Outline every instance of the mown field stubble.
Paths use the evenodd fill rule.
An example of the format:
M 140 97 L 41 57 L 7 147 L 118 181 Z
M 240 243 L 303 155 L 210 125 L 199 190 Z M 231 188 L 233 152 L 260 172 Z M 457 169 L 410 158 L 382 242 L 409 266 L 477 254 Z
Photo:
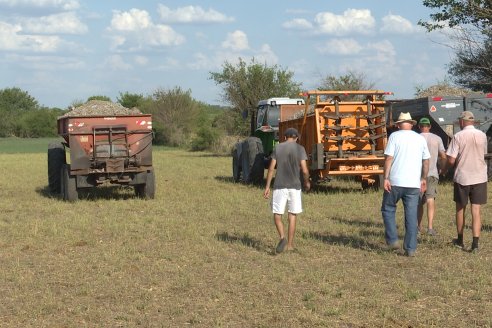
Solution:
M 383 225 L 380 213 L 381 192 L 363 192 L 354 181 L 335 181 L 318 190 L 304 195 L 305 212 L 299 219 L 295 252 L 277 255 L 273 253 L 277 238 L 268 203 L 262 196 L 263 188 L 231 183 L 231 158 L 182 151 L 156 148 L 154 153 L 157 187 L 156 199 L 147 201 L 133 197 L 133 190 L 107 187 L 81 196 L 77 203 L 67 203 L 47 194 L 46 153 L 0 154 L 0 169 L 3 173 L 0 189 L 0 327 L 13 327 L 283 327 L 492 327 L 492 224 L 490 220 L 490 204 L 483 208 L 483 227 L 480 253 L 472 254 L 452 247 L 449 242 L 455 237 L 454 204 L 451 199 L 452 184 L 446 183 L 440 186 L 435 227 L 440 235 L 436 237 L 421 236 L 416 258 L 407 258 L 385 250 Z M 465 236 L 466 245 L 470 245 L 471 233 L 468 226 Z M 403 234 L 401 205 L 399 211 L 399 232 Z

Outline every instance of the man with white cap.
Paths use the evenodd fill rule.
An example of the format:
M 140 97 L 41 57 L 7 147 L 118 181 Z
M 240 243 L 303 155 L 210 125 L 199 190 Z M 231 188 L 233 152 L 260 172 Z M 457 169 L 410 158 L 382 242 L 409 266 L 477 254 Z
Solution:
M 479 239 L 481 227 L 481 219 L 480 212 L 481 204 L 486 204 L 487 200 L 487 166 L 484 158 L 487 153 L 487 139 L 486 134 L 474 127 L 475 120 L 472 112 L 468 111 L 463 111 L 459 118 L 460 129 L 462 130 L 455 134 L 447 150 L 447 167 L 454 167 L 454 200 L 456 204 L 456 216 L 457 238 L 451 242 L 456 246 L 464 250 L 463 233 L 465 222 L 465 211 L 469 199 L 471 204 L 472 226 L 472 233 L 473 239 L 471 249 L 472 252 L 478 252 L 479 246 Z
M 405 231 L 403 247 L 406 256 L 414 257 L 417 246 L 417 215 L 420 193 L 426 191 L 426 182 L 429 166 L 430 153 L 427 146 L 426 139 L 411 129 L 416 123 L 409 113 L 400 113 L 396 124 L 399 130 L 391 134 L 384 152 L 385 157 L 384 168 L 384 191 L 381 210 L 385 228 L 385 240 L 389 247 L 395 250 L 400 248 L 396 223 L 396 215 L 397 203 L 401 198 L 404 208 Z
M 272 206 L 272 211 L 274 215 L 274 220 L 280 239 L 276 248 L 276 253 L 280 253 L 286 250 L 293 250 L 293 243 L 295 232 L 297 214 L 302 212 L 300 171 L 302 172 L 304 180 L 304 186 L 306 191 L 310 190 L 309 171 L 307 165 L 307 155 L 304 147 L 298 144 L 297 141 L 299 134 L 295 128 L 289 128 L 284 131 L 285 142 L 280 143 L 274 148 L 270 165 L 267 173 L 266 186 L 264 192 L 264 198 L 269 198 L 271 190 L 272 177 L 276 167 L 276 174 L 273 187 Z M 289 224 L 286 238 L 282 221 L 282 216 L 287 206 Z

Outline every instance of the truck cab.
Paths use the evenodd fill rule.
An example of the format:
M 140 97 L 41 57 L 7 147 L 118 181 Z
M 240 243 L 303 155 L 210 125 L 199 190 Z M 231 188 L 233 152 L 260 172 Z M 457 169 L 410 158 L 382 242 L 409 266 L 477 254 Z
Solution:
M 264 154 L 271 154 L 275 145 L 279 140 L 278 132 L 279 128 L 279 122 L 293 115 L 303 109 L 303 105 L 305 104 L 304 99 L 300 98 L 293 98 L 277 97 L 258 101 L 256 112 L 252 119 L 256 122 L 251 132 L 251 135 L 258 138 L 262 141 Z

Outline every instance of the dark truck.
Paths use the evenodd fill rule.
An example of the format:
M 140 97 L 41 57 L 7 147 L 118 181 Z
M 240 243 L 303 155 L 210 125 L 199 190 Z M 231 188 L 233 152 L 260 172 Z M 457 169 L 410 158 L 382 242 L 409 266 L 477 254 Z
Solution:
M 414 120 L 418 120 L 423 117 L 428 117 L 431 122 L 431 132 L 437 134 L 442 138 L 445 147 L 446 149 L 454 134 L 460 131 L 458 118 L 461 112 L 466 110 L 472 112 L 475 118 L 475 127 L 481 130 L 487 135 L 488 143 L 488 153 L 485 158 L 487 162 L 489 181 L 492 177 L 492 93 L 486 94 L 472 94 L 464 97 L 458 96 L 441 96 L 427 97 L 409 100 L 391 101 L 387 119 L 388 125 L 388 131 L 394 130 L 394 123 L 401 112 L 409 112 Z
M 154 198 L 155 192 L 155 178 L 152 163 L 152 116 L 147 114 L 109 115 L 95 115 L 73 116 L 69 113 L 57 119 L 58 131 L 64 142 L 50 144 L 48 151 L 48 172 L 49 188 L 52 193 L 59 193 L 65 201 L 74 201 L 78 199 L 78 191 L 84 188 L 90 188 L 106 183 L 133 186 L 135 190 L 136 195 L 142 198 Z M 65 148 L 69 148 L 68 164 Z

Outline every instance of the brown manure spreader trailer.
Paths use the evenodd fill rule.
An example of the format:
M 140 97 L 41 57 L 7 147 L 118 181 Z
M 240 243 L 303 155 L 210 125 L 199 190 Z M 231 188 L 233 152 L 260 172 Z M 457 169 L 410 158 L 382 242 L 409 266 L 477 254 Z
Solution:
M 385 111 L 387 104 L 383 97 L 392 93 L 376 90 L 340 91 L 325 91 L 315 90 L 304 93 L 305 99 L 305 110 L 289 120 L 281 121 L 279 125 L 279 135 L 283 135 L 285 129 L 292 127 L 297 129 L 300 134 L 299 143 L 304 146 L 308 155 L 308 164 L 311 178 L 314 183 L 330 180 L 331 177 L 340 176 L 353 176 L 359 179 L 363 188 L 381 188 L 383 184 L 384 150 L 387 142 L 386 121 Z
M 48 151 L 48 172 L 49 188 L 52 193 L 60 193 L 63 199 L 69 201 L 74 201 L 78 199 L 78 191 L 85 188 L 90 188 L 103 184 L 115 184 L 133 186 L 135 190 L 136 195 L 142 198 L 154 198 L 155 192 L 155 178 L 152 163 L 152 118 L 150 114 L 143 114 L 137 109 L 128 109 L 112 102 L 92 100 L 58 118 L 58 134 L 63 137 L 64 142 L 50 144 Z M 69 148 L 68 164 L 65 148 Z

